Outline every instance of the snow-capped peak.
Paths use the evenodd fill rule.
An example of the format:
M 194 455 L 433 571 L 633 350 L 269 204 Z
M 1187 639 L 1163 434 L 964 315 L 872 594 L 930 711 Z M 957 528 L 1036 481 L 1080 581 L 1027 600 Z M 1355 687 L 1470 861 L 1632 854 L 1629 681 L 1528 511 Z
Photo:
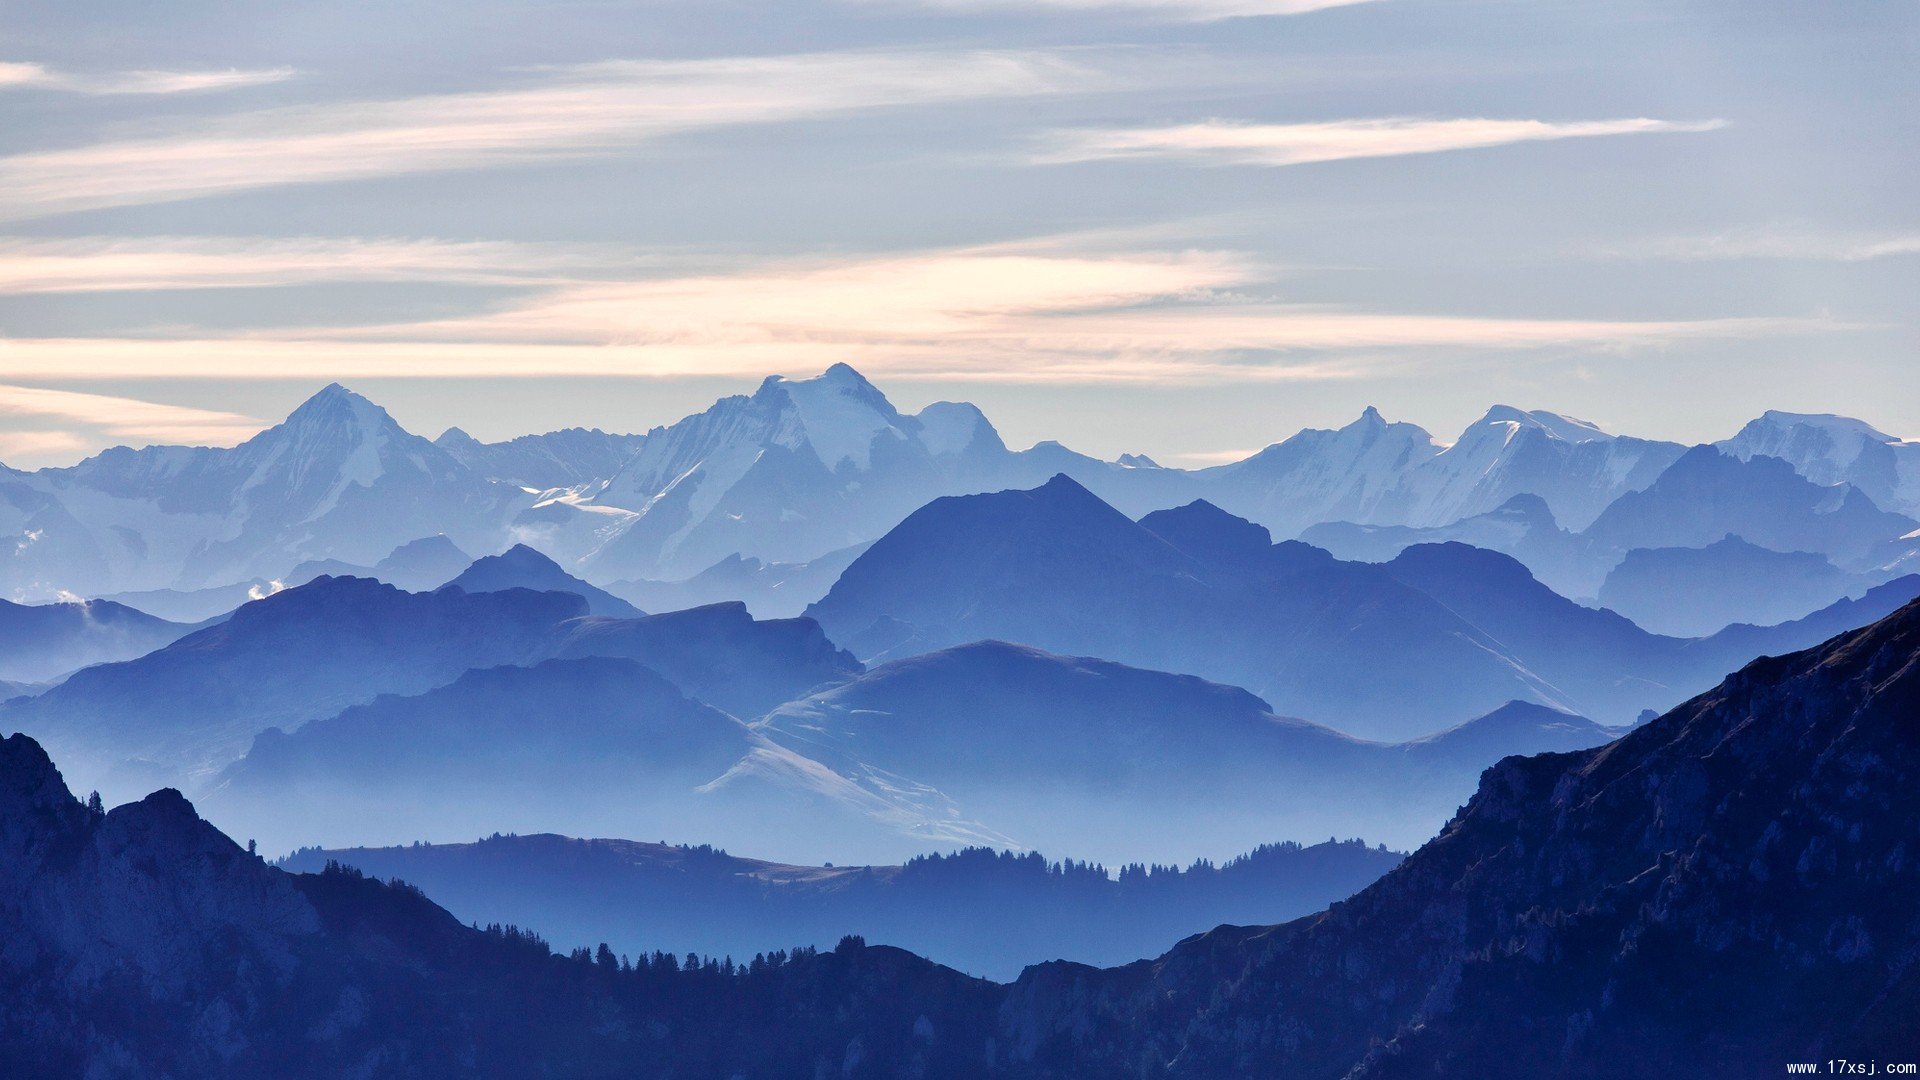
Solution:
M 1552 437 L 1571 443 L 1577 443 L 1600 440 L 1610 440 L 1615 437 L 1591 422 L 1543 410 L 1523 410 L 1507 405 L 1494 405 L 1475 425 L 1510 424 L 1543 430 Z
M 804 440 L 829 469 L 838 468 L 842 462 L 850 461 L 859 469 L 869 468 L 872 441 L 884 432 L 905 440 L 901 415 L 878 389 L 851 367 L 840 362 L 812 379 L 790 380 L 776 375 L 765 380 L 756 396 L 784 395 L 794 412 L 792 419 L 775 438 L 780 442 Z

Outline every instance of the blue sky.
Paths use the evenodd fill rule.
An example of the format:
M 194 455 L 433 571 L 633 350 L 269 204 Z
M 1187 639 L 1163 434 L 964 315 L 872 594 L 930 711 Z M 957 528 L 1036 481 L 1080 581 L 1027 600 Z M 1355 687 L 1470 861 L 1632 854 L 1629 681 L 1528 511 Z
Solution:
M 1172 465 L 1221 461 L 1310 426 L 1343 424 L 1368 404 L 1450 435 L 1495 401 L 1586 416 L 1618 431 L 1694 441 L 1721 438 L 1766 407 L 1854 414 L 1896 434 L 1920 435 L 1914 300 L 1919 284 L 1920 4 L 1211 0 L 842 0 L 822 3 L 500 2 L 24 3 L 0 10 L 0 462 L 61 463 L 114 442 L 233 441 L 338 378 L 429 435 L 455 423 L 486 439 L 575 424 L 641 431 L 778 372 L 795 376 L 851 361 L 907 408 L 944 397 L 978 401 L 1018 446 L 1049 437 L 1101 455 L 1143 450 Z

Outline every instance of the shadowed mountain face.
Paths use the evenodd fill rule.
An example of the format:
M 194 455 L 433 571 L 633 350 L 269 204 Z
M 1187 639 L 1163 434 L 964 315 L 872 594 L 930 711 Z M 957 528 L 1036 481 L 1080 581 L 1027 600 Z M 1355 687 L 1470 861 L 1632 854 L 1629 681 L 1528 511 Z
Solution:
M 618 951 L 745 956 L 804 943 L 828 947 L 848 933 L 910 950 L 976 975 L 1010 981 L 1028 964 L 1064 957 L 1087 963 L 1123 963 L 1158 952 L 1168 942 L 1223 923 L 1267 922 L 1315 911 L 1368 885 L 1403 856 L 1355 841 L 1269 845 L 1218 865 L 1202 861 L 1189 867 L 1129 865 L 1115 877 L 1096 865 L 974 848 L 888 866 L 796 866 L 739 858 L 712 848 L 534 835 L 494 837 L 474 843 L 300 851 L 278 863 L 287 870 L 315 872 L 334 859 L 381 878 L 397 877 L 417 885 L 465 921 L 513 923 L 535 930 L 562 947 L 609 942 Z
M 1307 716 L 1362 736 L 1396 738 L 1418 736 L 1518 697 L 1554 701 L 1553 691 L 1491 646 L 1473 627 L 1423 593 L 1405 586 L 1374 565 L 1341 563 L 1304 544 L 1266 544 L 1263 531 L 1201 502 L 1133 522 L 1063 475 L 1037 489 L 939 500 L 919 510 L 853 562 L 825 599 L 808 610 L 832 636 L 863 657 L 897 657 L 985 638 L 1020 642 L 1056 652 L 1102 656 L 1140 667 L 1190 673 L 1251 689 L 1284 713 Z
M 119 603 L 100 600 L 43 605 L 23 605 L 0 600 L 0 680 L 31 683 L 53 679 L 85 666 L 134 658 L 163 646 L 191 631 L 191 627 L 159 619 Z
M 1443 833 L 1374 886 L 1322 915 L 1272 928 L 1220 930 L 1182 944 L 1159 960 L 1103 973 L 1063 966 L 1027 972 L 1002 1015 L 1006 1035 L 1034 1068 L 1067 1065 L 1083 1076 L 1125 1071 L 1196 1076 L 1578 1076 L 1771 1075 L 1788 1062 L 1871 1057 L 1903 1044 L 1920 1001 L 1909 958 L 1920 943 L 1920 919 L 1906 899 L 1920 883 L 1920 864 L 1905 853 L 1920 824 L 1920 603 L 1805 653 L 1755 662 L 1707 693 L 1614 743 L 1591 751 L 1502 761 Z
M 526 545 L 515 545 L 502 554 L 481 558 L 447 582 L 442 588 L 463 590 L 470 593 L 496 592 L 511 589 L 527 589 L 539 592 L 563 592 L 578 595 L 587 601 L 589 613 L 596 616 L 625 619 L 642 617 L 645 613 L 630 603 L 569 574 L 550 558 Z

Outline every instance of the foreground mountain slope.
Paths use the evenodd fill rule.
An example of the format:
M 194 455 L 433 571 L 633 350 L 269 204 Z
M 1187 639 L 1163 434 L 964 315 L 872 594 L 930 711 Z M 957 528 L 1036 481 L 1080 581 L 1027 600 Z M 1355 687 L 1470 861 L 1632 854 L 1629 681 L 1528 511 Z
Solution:
M 848 940 L 829 954 L 800 949 L 746 962 L 687 964 L 659 953 L 627 964 L 607 950 L 559 958 L 530 933 L 467 928 L 409 886 L 376 882 L 348 870 L 294 876 L 267 865 L 206 824 L 174 790 L 97 815 L 76 800 L 37 743 L 19 734 L 0 741 L 0 963 L 0 1062 L 11 1077 L 193 1077 L 242 1080 L 266 1076 L 568 1077 L 809 1076 L 824 1072 L 852 1078 L 976 1076 L 988 1058 L 995 988 L 899 951 Z
M 1021 979 L 1002 1014 L 1003 1032 L 1030 1066 L 1077 1074 L 1348 1076 L 1631 1077 L 1770 1075 L 1796 1060 L 1870 1059 L 1901 1051 L 1920 1002 L 1910 958 L 1920 946 L 1920 914 L 1903 899 L 1920 886 L 1920 862 L 1906 855 L 1920 822 L 1920 603 L 1871 626 L 1796 655 L 1758 660 L 1706 693 L 1616 742 L 1591 751 L 1502 761 L 1446 830 L 1373 887 L 1321 915 L 1272 928 L 1224 929 L 1183 943 L 1160 960 L 1102 973 L 1068 967 L 1036 968 Z
M 514 923 L 537 931 L 562 947 L 609 942 L 617 951 L 746 956 L 803 943 L 829 947 L 847 933 L 906 948 L 972 974 L 1010 981 L 1028 964 L 1063 957 L 1096 964 L 1124 963 L 1160 951 L 1167 942 L 1225 922 L 1264 922 L 1305 914 L 1359 891 L 1403 856 L 1356 841 L 1268 845 L 1221 863 L 1121 867 L 1116 877 L 1098 865 L 980 848 L 913 858 L 900 865 L 789 865 L 733 856 L 712 848 L 545 835 L 495 836 L 477 842 L 295 852 L 278 866 L 313 873 L 334 859 L 380 878 L 397 877 L 419 886 L 465 921 Z

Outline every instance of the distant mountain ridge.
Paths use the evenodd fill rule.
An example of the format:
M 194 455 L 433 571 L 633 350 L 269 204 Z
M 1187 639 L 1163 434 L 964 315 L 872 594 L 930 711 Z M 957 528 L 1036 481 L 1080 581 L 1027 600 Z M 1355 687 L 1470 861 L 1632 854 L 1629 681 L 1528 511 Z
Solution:
M 23 472 L 0 467 L 0 568 L 0 594 L 23 600 L 238 588 L 285 580 L 298 563 L 366 568 L 409 539 L 444 533 L 460 549 L 483 553 L 528 543 L 592 583 L 686 580 L 734 557 L 797 565 L 873 540 L 934 498 L 1032 486 L 1062 472 L 1131 516 L 1203 499 L 1289 538 L 1329 521 L 1375 529 L 1436 529 L 1498 511 L 1518 498 L 1538 499 L 1561 528 L 1579 534 L 1621 497 L 1644 490 L 1687 452 L 1678 444 L 1610 435 L 1595 425 L 1550 412 L 1495 406 L 1450 443 L 1369 409 L 1344 429 L 1302 431 L 1239 462 L 1191 471 L 1154 465 L 1137 455 L 1106 462 L 1048 442 L 1012 451 L 977 407 L 942 401 L 905 415 L 853 368 L 840 364 L 811 379 L 768 378 L 753 394 L 724 398 L 702 413 L 636 435 L 575 428 L 488 444 L 452 429 L 433 441 L 405 432 L 378 406 L 336 384 L 323 389 L 281 423 L 236 448 L 114 448 L 69 468 Z M 1843 418 L 1769 412 L 1720 446 L 1741 460 L 1776 452 L 1817 484 L 1848 482 L 1889 512 L 1914 511 L 1920 492 L 1918 447 Z M 1500 545 L 1571 596 L 1593 596 L 1607 568 L 1566 573 L 1519 546 Z M 1890 547 L 1878 562 L 1920 554 Z M 794 606 L 781 599 L 767 614 L 791 614 Z M 751 599 L 702 593 L 692 600 Z
M 668 952 L 744 956 L 802 945 L 830 947 L 846 933 L 906 949 L 975 975 L 1010 981 L 1028 964 L 1063 958 L 1094 964 L 1122 964 L 1165 948 L 1166 943 L 1223 923 L 1267 922 L 1308 913 L 1364 888 L 1403 856 L 1356 841 L 1270 844 L 1217 864 L 1103 866 L 979 848 L 913 858 L 900 865 L 800 866 L 737 857 L 709 847 L 544 835 L 493 837 L 470 843 L 298 851 L 275 864 L 293 872 L 316 873 L 335 860 L 377 877 L 405 879 L 468 922 L 515 924 L 535 930 L 562 948 L 608 942 L 620 953 Z

